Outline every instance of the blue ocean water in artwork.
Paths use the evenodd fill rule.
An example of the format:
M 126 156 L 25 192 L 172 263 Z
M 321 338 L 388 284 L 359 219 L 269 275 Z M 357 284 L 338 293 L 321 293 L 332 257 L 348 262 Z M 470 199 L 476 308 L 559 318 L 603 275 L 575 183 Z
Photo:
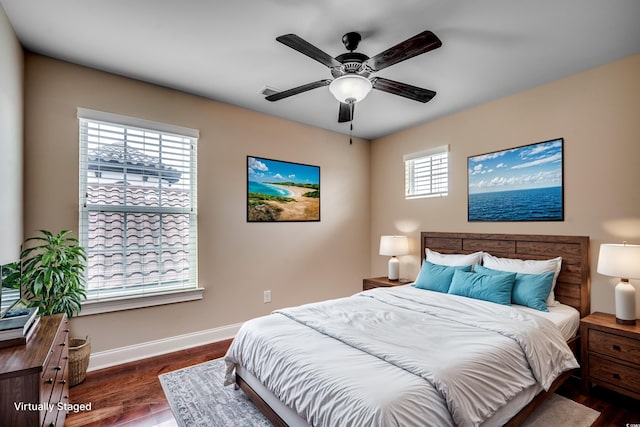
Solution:
M 469 195 L 468 216 L 468 221 L 563 221 L 563 198 L 562 187 L 549 187 L 547 188 L 481 193 Z
M 271 196 L 278 196 L 285 197 L 290 196 L 293 194 L 285 189 L 262 183 L 254 181 L 249 181 L 248 190 L 251 193 L 258 193 Z

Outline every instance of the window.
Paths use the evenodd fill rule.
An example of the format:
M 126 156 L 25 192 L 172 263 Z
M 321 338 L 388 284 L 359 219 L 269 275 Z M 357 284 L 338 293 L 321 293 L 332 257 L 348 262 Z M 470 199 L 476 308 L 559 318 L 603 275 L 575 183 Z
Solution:
M 198 131 L 107 113 L 78 108 L 80 143 L 80 242 L 87 252 L 86 284 L 88 303 L 127 298 L 137 298 L 197 289 L 196 150 Z
M 449 146 L 445 145 L 421 152 L 404 155 L 405 169 L 405 199 L 425 197 L 444 196 L 448 195 L 448 154 Z

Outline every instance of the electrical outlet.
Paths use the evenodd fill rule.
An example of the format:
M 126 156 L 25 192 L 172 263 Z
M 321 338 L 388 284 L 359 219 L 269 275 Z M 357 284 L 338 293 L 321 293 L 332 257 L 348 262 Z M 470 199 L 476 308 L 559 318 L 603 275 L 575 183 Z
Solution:
M 270 303 L 271 301 L 271 290 L 266 290 L 265 292 L 264 290 L 263 302 L 266 303 Z

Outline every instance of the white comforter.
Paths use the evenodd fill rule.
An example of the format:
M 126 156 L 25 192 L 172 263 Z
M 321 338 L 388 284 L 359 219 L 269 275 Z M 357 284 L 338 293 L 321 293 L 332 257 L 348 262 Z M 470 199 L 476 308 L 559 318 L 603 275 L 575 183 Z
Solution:
M 362 292 L 351 297 L 311 304 L 277 311 L 272 315 L 245 322 L 227 353 L 227 384 L 234 382 L 233 369 L 237 363 L 253 374 L 284 403 L 314 426 L 353 425 L 357 426 L 428 425 L 478 426 L 521 391 L 538 383 L 546 390 L 560 373 L 579 366 L 555 325 L 539 316 L 525 314 L 507 306 L 403 286 Z

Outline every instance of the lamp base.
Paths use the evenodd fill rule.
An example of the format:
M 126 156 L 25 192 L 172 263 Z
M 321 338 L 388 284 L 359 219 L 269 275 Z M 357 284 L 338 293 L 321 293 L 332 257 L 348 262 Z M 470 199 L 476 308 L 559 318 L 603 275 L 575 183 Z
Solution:
M 620 319 L 616 317 L 616 322 L 617 324 L 630 325 L 634 325 L 636 324 L 636 320 L 635 319 L 631 320 Z
M 616 320 L 617 324 L 634 325 L 636 322 L 636 292 L 634 287 L 629 283 L 628 279 L 622 278 L 615 288 L 615 298 Z
M 393 257 L 389 260 L 388 267 L 388 279 L 391 281 L 395 281 L 399 280 L 399 261 L 395 256 L 391 256 Z

